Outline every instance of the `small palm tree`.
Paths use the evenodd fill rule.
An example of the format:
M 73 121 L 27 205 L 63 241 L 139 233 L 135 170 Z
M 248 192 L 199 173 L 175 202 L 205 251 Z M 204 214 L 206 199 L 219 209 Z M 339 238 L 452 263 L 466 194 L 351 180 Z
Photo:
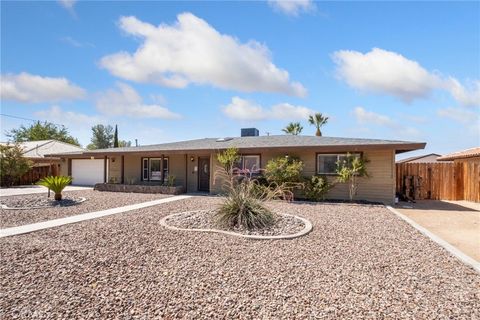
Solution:
M 303 126 L 298 122 L 291 122 L 283 129 L 281 130 L 283 131 L 287 134 L 294 135 L 299 135 L 303 129 Z
M 320 128 L 327 123 L 329 118 L 325 116 L 322 115 L 322 113 L 315 113 L 314 115 L 310 115 L 308 120 L 310 124 L 315 126 L 316 128 L 316 136 L 322 136 L 322 134 Z
M 51 190 L 55 193 L 54 199 L 58 201 L 62 200 L 62 192 L 64 188 L 72 182 L 72 178 L 67 176 L 47 176 L 39 181 L 37 184 L 40 185 L 44 186 Z

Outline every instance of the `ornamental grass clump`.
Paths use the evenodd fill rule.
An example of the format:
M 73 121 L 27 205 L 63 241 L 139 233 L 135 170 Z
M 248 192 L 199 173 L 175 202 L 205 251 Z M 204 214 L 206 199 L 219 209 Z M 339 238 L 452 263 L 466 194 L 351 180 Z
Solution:
M 227 150 L 216 157 L 220 164 L 215 170 L 216 179 L 223 179 L 223 189 L 225 193 L 225 200 L 219 207 L 215 217 L 218 224 L 229 229 L 238 228 L 250 230 L 267 228 L 275 224 L 276 219 L 276 215 L 264 205 L 267 201 L 275 199 L 292 199 L 293 193 L 283 184 L 271 183 L 267 185 L 262 184 L 250 174 L 240 176 L 234 173 L 233 166 L 238 156 L 236 148 Z
M 72 178 L 67 176 L 47 176 L 39 181 L 37 184 L 40 185 L 44 186 L 51 190 L 55 193 L 54 199 L 58 201 L 62 200 L 62 192 L 64 188 L 72 182 Z

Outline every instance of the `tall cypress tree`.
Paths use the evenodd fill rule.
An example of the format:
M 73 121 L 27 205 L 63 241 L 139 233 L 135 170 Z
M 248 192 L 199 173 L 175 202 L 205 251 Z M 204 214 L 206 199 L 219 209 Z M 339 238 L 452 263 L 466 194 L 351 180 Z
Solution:
M 114 141 L 113 146 L 114 148 L 118 148 L 119 147 L 118 132 L 118 128 L 116 124 L 115 128 L 114 137 Z

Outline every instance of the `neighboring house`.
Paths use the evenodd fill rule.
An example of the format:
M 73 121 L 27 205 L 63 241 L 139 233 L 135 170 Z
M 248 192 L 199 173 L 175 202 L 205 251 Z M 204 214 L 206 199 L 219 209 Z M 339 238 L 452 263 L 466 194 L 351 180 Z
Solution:
M 85 150 L 75 145 L 55 140 L 41 140 L 37 141 L 20 142 L 18 144 L 23 151 L 23 156 L 33 162 L 33 168 L 19 180 L 21 184 L 35 183 L 40 179 L 48 175 L 58 175 L 60 171 L 61 158 L 54 155 L 58 153 L 81 152 Z M 7 142 L 9 143 L 0 143 L 3 145 L 14 145 L 14 143 Z
M 258 136 L 258 130 L 242 130 L 242 137 L 214 139 L 209 138 L 135 147 L 112 148 L 62 154 L 61 170 L 62 174 L 72 176 L 74 184 L 92 185 L 96 183 L 109 182 L 129 184 L 160 184 L 167 181 L 169 174 L 174 176 L 176 185 L 183 186 L 187 192 L 202 192 L 219 193 L 223 183 L 214 177 L 214 171 L 218 165 L 216 154 L 230 147 L 237 147 L 242 156 L 241 169 L 255 170 L 265 167 L 267 162 L 274 157 L 289 155 L 299 157 L 304 163 L 304 176 L 324 174 L 335 178 L 335 162 L 348 152 L 360 154 L 369 160 L 367 167 L 370 178 L 361 178 L 357 198 L 390 203 L 394 202 L 395 188 L 395 154 L 424 148 L 426 143 L 387 140 L 284 135 L 278 136 Z M 348 187 L 340 183 L 330 191 L 328 198 L 348 199 Z
M 433 153 L 429 153 L 431 154 L 427 154 L 418 156 L 411 157 L 396 161 L 397 164 L 404 163 L 436 163 L 438 158 L 442 156 L 439 154 Z
M 472 148 L 445 155 L 438 158 L 438 161 L 454 161 L 455 163 L 462 162 L 479 162 L 480 164 L 480 147 L 474 147 L 476 148 Z

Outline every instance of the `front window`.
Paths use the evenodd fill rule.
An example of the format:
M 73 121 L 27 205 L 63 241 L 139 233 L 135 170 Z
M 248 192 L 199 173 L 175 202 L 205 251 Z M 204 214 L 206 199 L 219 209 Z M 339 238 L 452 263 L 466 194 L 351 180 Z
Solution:
M 336 174 L 337 162 L 339 161 L 343 161 L 347 156 L 347 154 L 343 153 L 341 154 L 318 154 L 317 157 L 317 174 Z M 361 155 L 359 154 L 351 154 L 351 155 L 359 157 Z
M 260 171 L 260 155 L 243 155 L 242 157 L 241 155 L 239 160 L 235 165 L 235 172 L 238 173 L 259 173 Z
M 163 176 L 162 173 L 161 158 L 143 158 L 142 163 L 142 176 L 144 181 L 159 181 L 164 180 L 168 178 L 169 166 L 169 162 L 168 158 L 163 158 Z

